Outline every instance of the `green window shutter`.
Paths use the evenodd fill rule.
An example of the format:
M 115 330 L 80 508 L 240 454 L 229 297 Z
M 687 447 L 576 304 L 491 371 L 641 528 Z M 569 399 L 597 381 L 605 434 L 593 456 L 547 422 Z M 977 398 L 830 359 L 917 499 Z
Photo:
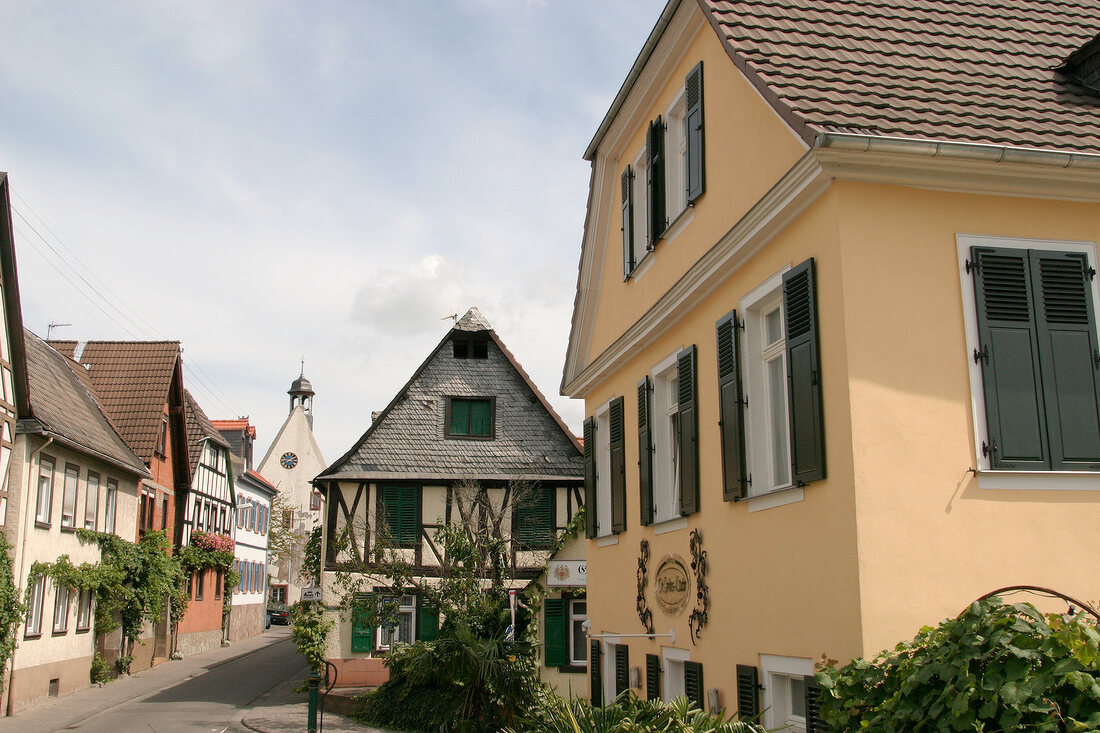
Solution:
M 976 298 L 979 350 L 972 356 L 981 363 L 989 442 L 980 447 L 991 454 L 992 468 L 1046 469 L 1050 467 L 1046 418 L 1043 402 L 1038 330 L 1034 310 L 1028 251 L 1023 249 L 973 247 L 971 252 Z
M 642 526 L 653 524 L 654 519 L 654 503 L 652 473 L 653 450 L 649 417 L 652 405 L 651 396 L 652 392 L 649 377 L 645 376 L 638 384 L 638 425 L 639 447 L 639 486 L 641 521 Z
M 602 653 L 601 642 L 598 640 L 590 640 L 589 666 L 590 672 L 590 700 L 592 705 L 596 707 L 603 707 L 602 659 Z
M 656 120 L 650 123 L 647 135 L 648 164 L 647 171 L 647 184 L 648 232 L 647 245 L 649 249 L 654 249 L 657 242 L 663 234 L 666 226 L 665 195 L 664 125 L 662 119 L 659 115 Z
M 1035 285 L 1035 311 L 1038 316 L 1038 341 L 1052 470 L 1100 470 L 1100 352 L 1097 345 L 1095 310 L 1090 279 L 1093 275 L 1085 254 L 1032 250 L 1030 254 L 1032 281 Z
M 677 354 L 678 388 L 678 432 L 680 448 L 680 461 L 681 515 L 688 515 L 699 511 L 699 459 L 697 439 L 698 433 L 698 424 L 696 366 L 696 347 L 692 345 Z
M 364 593 L 355 595 L 355 605 L 352 611 L 351 651 L 357 653 L 374 651 L 374 636 L 375 628 L 369 624 L 369 619 L 375 600 L 373 593 Z
M 701 710 L 705 709 L 704 697 L 703 674 L 702 663 L 687 661 L 684 664 L 684 687 L 686 697 Z
M 704 160 L 703 72 L 703 64 L 701 60 L 688 75 L 685 82 L 685 115 L 687 158 L 686 188 L 688 205 L 693 203 L 705 192 Z
M 416 544 L 419 528 L 418 515 L 417 486 L 387 486 L 382 488 L 383 516 L 394 544 L 401 547 L 408 547 Z
M 492 407 L 490 399 L 482 400 L 470 400 L 470 427 L 469 434 L 476 436 L 490 436 L 493 434 L 492 417 Z
M 583 449 L 585 472 L 585 510 L 586 538 L 595 538 L 597 534 L 597 493 L 596 480 L 597 482 L 595 455 L 596 425 L 594 418 L 589 417 L 584 420 L 583 427 Z
M 646 654 L 646 700 L 660 700 L 660 695 L 661 661 L 657 655 Z
M 806 733 L 828 733 L 828 727 L 820 715 L 820 705 L 821 685 L 817 683 L 815 676 L 804 676 L 806 723 Z
M 756 667 L 748 665 L 736 665 L 736 689 L 738 708 L 738 716 L 741 721 L 750 721 L 756 719 L 760 712 L 758 691 L 759 685 L 759 673 Z
M 451 414 L 450 419 L 450 435 L 466 435 L 470 434 L 470 411 L 471 405 L 470 401 L 456 398 L 450 401 Z
M 815 268 L 814 259 L 810 258 L 783 275 L 783 297 L 786 322 L 786 347 L 792 471 L 792 480 L 797 486 L 825 478 L 824 428 L 818 338 Z
M 625 451 L 624 400 L 622 396 L 611 401 L 609 408 L 609 418 L 611 511 L 612 530 L 615 534 L 626 530 L 625 460 Z
M 561 598 L 546 598 L 543 603 L 544 661 L 546 667 L 557 667 L 566 666 L 569 661 L 568 652 L 567 615 L 566 611 L 567 601 Z
M 629 647 L 618 643 L 615 647 L 615 691 L 617 697 L 629 689 Z
M 634 245 L 632 188 L 633 172 L 629 164 L 621 175 L 623 258 L 624 280 L 630 276 L 635 266 Z
M 418 622 L 419 630 L 418 641 L 434 641 L 438 639 L 439 633 L 439 608 L 426 604 L 421 597 L 418 601 Z
M 526 549 L 542 549 L 550 547 L 554 539 L 553 524 L 553 506 L 554 492 L 552 488 L 536 487 L 531 494 L 523 500 L 513 513 L 516 534 L 522 547 Z
M 732 311 L 716 323 L 720 422 L 721 455 L 723 472 L 723 499 L 727 501 L 741 499 L 747 497 L 748 477 L 745 465 L 744 438 L 743 399 L 740 375 L 739 323 L 736 311 Z

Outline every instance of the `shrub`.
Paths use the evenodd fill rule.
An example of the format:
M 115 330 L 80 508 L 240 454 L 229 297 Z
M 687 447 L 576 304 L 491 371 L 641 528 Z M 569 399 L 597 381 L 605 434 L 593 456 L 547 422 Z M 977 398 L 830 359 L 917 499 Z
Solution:
M 819 672 L 821 716 L 837 730 L 905 731 L 922 729 L 945 731 L 1083 731 L 1100 729 L 1100 636 L 1093 624 L 1056 615 L 1045 617 L 1029 604 L 1004 605 L 998 598 L 973 603 L 964 613 L 933 628 L 925 627 L 912 641 L 903 643 L 871 660 L 857 659 L 840 669 L 828 667 Z
M 543 694 L 532 712 L 522 720 L 522 725 L 507 732 L 540 733 L 644 733 L 660 731 L 664 733 L 766 733 L 764 728 L 755 723 L 726 718 L 722 714 L 706 713 L 683 697 L 671 702 L 639 700 L 632 691 L 626 691 L 605 707 L 593 707 L 586 699 L 567 699 L 548 693 Z

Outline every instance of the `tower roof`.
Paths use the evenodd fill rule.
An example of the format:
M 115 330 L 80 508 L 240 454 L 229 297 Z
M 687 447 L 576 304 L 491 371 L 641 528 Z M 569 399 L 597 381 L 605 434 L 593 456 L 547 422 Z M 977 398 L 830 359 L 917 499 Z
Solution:
M 299 395 L 314 396 L 315 393 L 309 380 L 304 377 L 304 363 L 299 377 L 292 383 L 291 387 L 288 391 L 288 395 Z

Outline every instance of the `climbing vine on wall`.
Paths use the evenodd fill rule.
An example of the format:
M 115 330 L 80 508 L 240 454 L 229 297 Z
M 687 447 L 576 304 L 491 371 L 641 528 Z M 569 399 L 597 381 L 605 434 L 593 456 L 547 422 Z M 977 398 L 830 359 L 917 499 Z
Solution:
M 20 601 L 18 589 L 15 582 L 9 544 L 4 537 L 0 534 L 0 669 L 4 669 L 14 652 L 18 630 L 26 611 L 26 606 Z M 0 678 L 0 692 L 3 688 L 3 682 Z

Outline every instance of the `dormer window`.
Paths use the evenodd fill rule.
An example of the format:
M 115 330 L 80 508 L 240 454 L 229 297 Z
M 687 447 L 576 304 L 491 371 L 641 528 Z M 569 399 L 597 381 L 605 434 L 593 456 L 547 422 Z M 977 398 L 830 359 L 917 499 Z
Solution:
M 488 341 L 481 339 L 461 339 L 457 338 L 452 341 L 453 349 L 453 356 L 457 359 L 486 359 L 488 351 Z
M 446 412 L 446 437 L 468 439 L 491 439 L 495 437 L 495 398 L 489 397 L 468 398 L 464 397 L 448 397 Z
M 1058 70 L 1067 75 L 1071 80 L 1080 85 L 1095 91 L 1100 91 L 1100 34 L 1070 55 Z

